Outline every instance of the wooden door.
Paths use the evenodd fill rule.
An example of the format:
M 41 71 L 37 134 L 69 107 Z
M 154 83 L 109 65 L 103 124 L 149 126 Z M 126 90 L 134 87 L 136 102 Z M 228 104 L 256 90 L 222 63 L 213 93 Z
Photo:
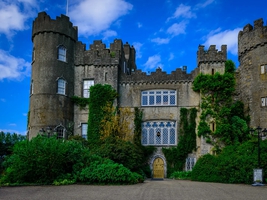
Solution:
M 157 158 L 154 160 L 153 167 L 153 178 L 163 179 L 164 177 L 164 164 L 163 159 L 159 158 Z

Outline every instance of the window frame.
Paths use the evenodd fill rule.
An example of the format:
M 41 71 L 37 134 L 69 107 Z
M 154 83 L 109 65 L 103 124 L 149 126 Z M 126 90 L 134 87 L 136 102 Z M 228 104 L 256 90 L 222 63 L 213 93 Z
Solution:
M 168 89 L 157 89 L 155 90 L 145 90 L 141 91 L 141 106 L 176 106 L 177 104 L 177 92 L 176 90 Z
M 156 121 L 154 120 L 152 121 L 148 121 L 142 122 L 141 144 L 144 146 L 176 146 L 177 144 L 177 132 L 176 123 L 175 121 L 167 120 L 160 120 Z
M 63 78 L 58 78 L 57 81 L 57 94 L 64 95 L 66 95 L 66 83 L 67 83 L 65 79 Z M 60 85 L 61 83 L 59 82 L 64 81 L 62 82 L 63 84 L 64 85 Z M 65 92 L 62 92 L 63 91 Z
M 91 86 L 94 86 L 94 79 L 84 79 L 83 81 L 83 85 L 82 88 L 83 86 L 82 97 L 85 98 L 89 98 L 90 96 L 90 91 L 89 91 Z M 86 84 L 86 88 L 85 85 L 86 81 L 87 82 L 90 84 Z
M 57 58 L 58 60 L 63 62 L 67 62 L 67 48 L 63 45 L 59 45 L 57 48 Z
M 85 139 L 86 140 L 87 140 L 87 136 L 88 124 L 86 123 L 81 123 L 81 137 Z M 85 130 L 85 134 L 84 132 Z

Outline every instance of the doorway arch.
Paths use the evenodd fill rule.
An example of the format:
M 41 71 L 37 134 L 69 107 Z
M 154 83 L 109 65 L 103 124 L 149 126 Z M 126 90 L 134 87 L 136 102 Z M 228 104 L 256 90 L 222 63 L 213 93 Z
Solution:
M 153 161 L 152 168 L 153 166 L 152 170 L 153 169 L 152 171 L 152 175 L 154 179 L 164 179 L 165 172 L 164 167 L 165 169 L 164 164 L 164 160 L 160 157 L 156 157 Z

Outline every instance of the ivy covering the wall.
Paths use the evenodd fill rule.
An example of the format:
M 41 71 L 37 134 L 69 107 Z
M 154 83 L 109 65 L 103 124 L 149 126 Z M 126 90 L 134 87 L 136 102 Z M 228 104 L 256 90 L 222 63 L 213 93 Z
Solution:
M 228 60 L 225 64 L 225 73 L 223 74 L 218 73 L 218 72 L 213 75 L 205 74 L 199 74 L 195 79 L 193 83 L 193 90 L 201 93 L 201 112 L 200 121 L 198 127 L 198 137 L 203 136 L 207 142 L 212 144 L 214 147 L 214 151 L 219 152 L 225 145 L 229 145 L 233 144 L 237 142 L 241 142 L 248 139 L 248 128 L 247 123 L 249 118 L 244 116 L 243 107 L 244 109 L 243 103 L 239 101 L 234 102 L 232 98 L 235 90 L 235 75 L 234 77 L 235 66 L 232 61 Z
M 88 139 L 89 143 L 94 144 L 98 144 L 100 137 L 100 124 L 105 114 L 102 108 L 108 105 L 112 106 L 114 101 L 118 95 L 115 89 L 113 89 L 111 85 L 106 85 L 97 84 L 95 85 L 90 87 L 89 109 L 88 126 Z
M 184 167 L 185 161 L 189 153 L 193 152 L 196 148 L 196 123 L 197 109 L 195 108 L 188 109 L 184 108 L 180 108 L 180 123 L 179 138 L 179 142 L 177 146 L 177 147 L 168 148 L 164 148 L 162 149 L 167 161 L 167 170 L 168 176 L 174 172 L 175 171 L 182 171 Z

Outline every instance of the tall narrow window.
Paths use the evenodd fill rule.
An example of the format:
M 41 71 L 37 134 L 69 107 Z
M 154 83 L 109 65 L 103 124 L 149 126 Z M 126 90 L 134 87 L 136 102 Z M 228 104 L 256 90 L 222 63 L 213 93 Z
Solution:
M 66 81 L 64 79 L 60 78 L 57 80 L 57 82 L 58 86 L 57 91 L 58 94 L 62 94 L 65 95 L 66 93 Z
M 32 95 L 33 94 L 34 84 L 32 79 L 30 87 L 30 95 Z
M 60 125 L 56 127 L 55 130 L 57 135 L 57 139 L 64 139 L 65 137 L 65 128 L 61 125 Z
M 82 123 L 81 128 L 81 136 L 85 139 L 87 140 L 87 134 L 88 124 L 84 123 Z
M 90 96 L 90 90 L 89 92 L 90 87 L 94 85 L 94 80 L 84 80 L 83 83 L 83 97 L 85 98 L 89 98 Z
M 212 75 L 214 75 L 214 69 L 212 69 Z
M 67 50 L 64 46 L 60 45 L 58 48 L 58 60 L 66 62 L 67 61 L 66 58 L 66 54 Z

